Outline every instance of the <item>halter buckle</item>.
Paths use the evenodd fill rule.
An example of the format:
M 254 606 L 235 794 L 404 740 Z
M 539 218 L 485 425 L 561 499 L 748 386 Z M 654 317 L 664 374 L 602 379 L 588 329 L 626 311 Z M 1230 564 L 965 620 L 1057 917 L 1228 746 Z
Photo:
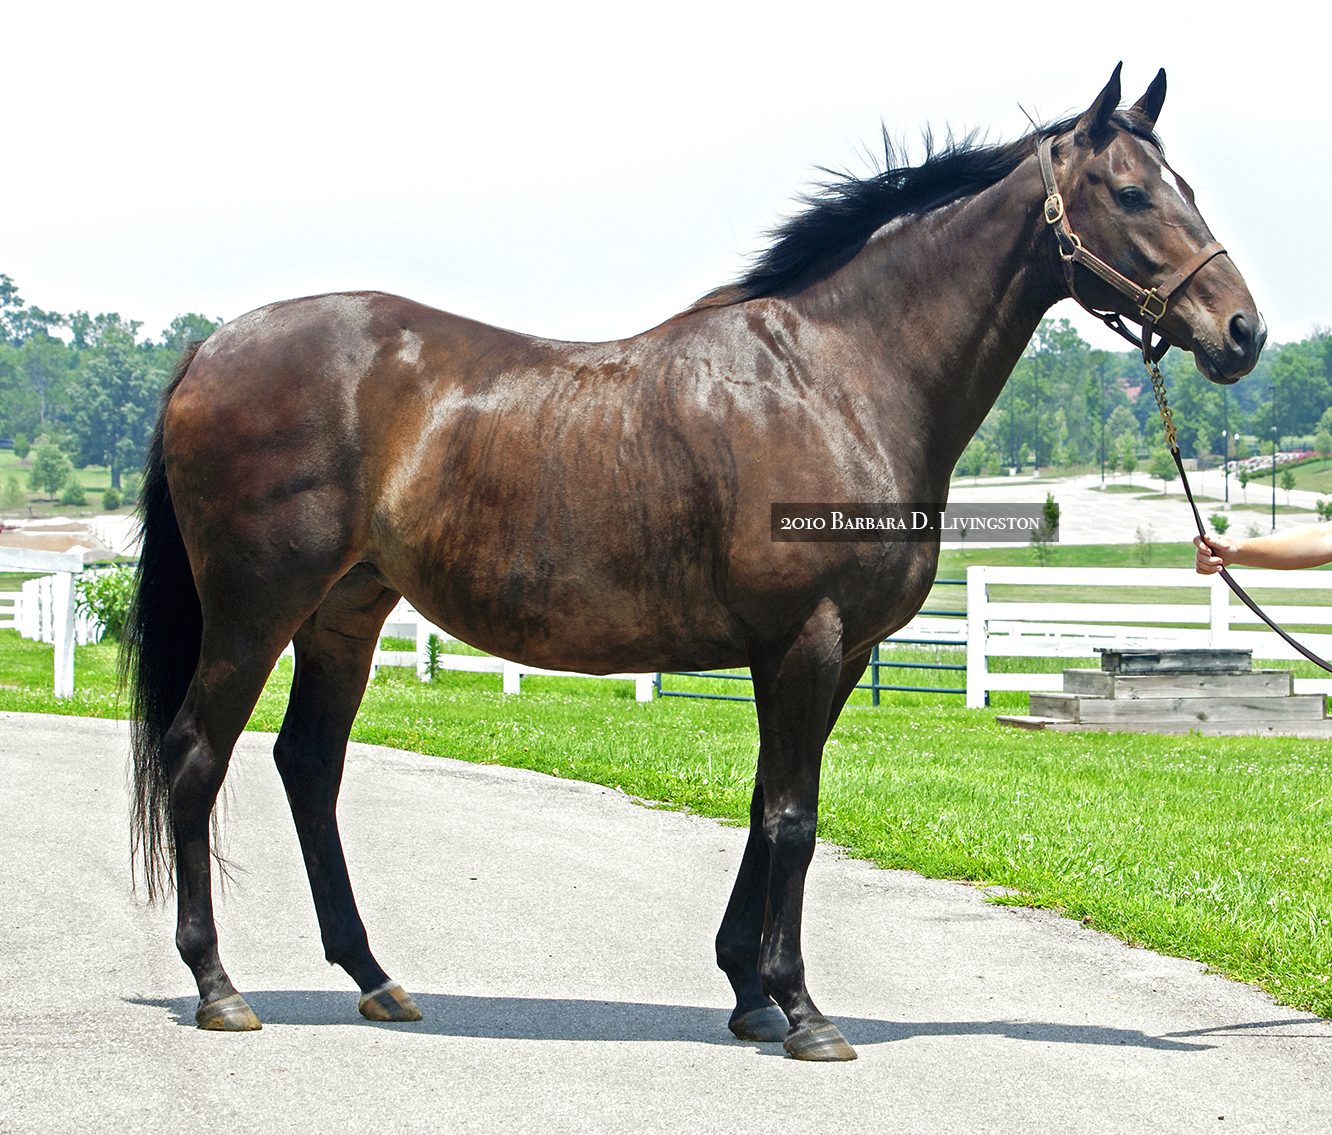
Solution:
M 1051 225 L 1056 225 L 1065 215 L 1064 203 L 1060 192 L 1054 191 L 1047 198 L 1044 203 L 1044 220 Z
M 1140 315 L 1152 322 L 1157 322 L 1164 317 L 1168 303 L 1167 299 L 1159 294 L 1153 287 L 1147 291 L 1139 307 Z M 1152 304 L 1159 304 L 1159 310 L 1152 310 Z

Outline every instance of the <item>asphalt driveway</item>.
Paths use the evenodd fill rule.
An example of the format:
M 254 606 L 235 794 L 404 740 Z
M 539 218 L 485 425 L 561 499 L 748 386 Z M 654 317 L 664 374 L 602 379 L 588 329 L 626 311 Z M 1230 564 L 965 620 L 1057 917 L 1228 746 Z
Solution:
M 1027 1131 L 1332 1131 L 1332 1026 L 1192 964 L 1132 948 L 1049 913 L 991 906 L 977 888 L 876 869 L 821 845 L 807 887 L 805 948 L 812 993 L 861 1054 L 849 1065 L 798 1064 L 776 1045 L 735 1042 L 726 1030 L 730 991 L 712 959 L 712 940 L 740 857 L 744 833 L 697 817 L 651 809 L 597 785 L 353 745 L 339 814 L 358 897 L 378 958 L 424 1008 L 421 1024 L 380 1026 L 359 1019 L 351 981 L 325 962 L 268 735 L 244 735 L 230 777 L 226 847 L 237 879 L 217 906 L 224 962 L 266 1027 L 259 1034 L 208 1034 L 193 1028 L 193 981 L 173 950 L 173 913 L 136 900 L 128 881 L 124 723 L 0 713 L 0 980 L 0 1132 L 443 1132 Z

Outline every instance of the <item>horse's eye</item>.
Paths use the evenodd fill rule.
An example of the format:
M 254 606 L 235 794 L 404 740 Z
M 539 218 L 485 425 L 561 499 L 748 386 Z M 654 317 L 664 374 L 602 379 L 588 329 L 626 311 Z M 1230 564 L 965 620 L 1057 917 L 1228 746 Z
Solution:
M 1130 210 L 1137 210 L 1147 207 L 1148 199 L 1143 190 L 1135 186 L 1127 186 L 1117 191 L 1117 198 L 1121 206 Z

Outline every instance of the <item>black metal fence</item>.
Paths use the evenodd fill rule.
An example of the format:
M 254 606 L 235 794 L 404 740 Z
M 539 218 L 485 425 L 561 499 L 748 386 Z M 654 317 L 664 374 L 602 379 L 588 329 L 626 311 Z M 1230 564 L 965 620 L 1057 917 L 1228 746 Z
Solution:
M 949 694 L 965 696 L 965 687 L 954 687 L 887 684 L 881 681 L 881 670 L 899 670 L 966 671 L 965 664 L 887 660 L 881 659 L 881 647 L 909 645 L 934 646 L 946 645 L 950 646 L 965 645 L 965 641 L 916 638 L 891 638 L 874 647 L 867 670 L 870 680 L 857 685 L 856 689 L 871 691 L 872 705 L 879 706 L 881 691 Z M 656 692 L 659 697 L 685 697 L 724 700 L 754 701 L 753 695 L 712 693 L 664 688 L 663 679 L 670 677 L 700 678 L 729 681 L 752 682 L 749 673 L 730 673 L 718 671 L 667 672 L 657 675 Z M 966 610 L 924 609 L 917 613 L 921 615 L 965 619 Z M 935 579 L 935 586 L 965 586 L 965 579 Z

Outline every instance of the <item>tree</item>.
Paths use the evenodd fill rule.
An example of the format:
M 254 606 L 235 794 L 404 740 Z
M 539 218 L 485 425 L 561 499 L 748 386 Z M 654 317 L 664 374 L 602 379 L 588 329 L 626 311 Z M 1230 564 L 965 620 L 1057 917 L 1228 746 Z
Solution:
M 142 464 L 155 418 L 159 393 L 166 381 L 165 373 L 152 369 L 122 327 L 109 328 L 99 351 L 86 360 L 80 373 L 71 381 L 69 393 L 73 409 L 71 431 L 77 445 L 80 464 L 103 463 L 110 466 L 112 486 L 119 489 L 122 471 Z
M 207 339 L 224 322 L 220 317 L 214 320 L 197 313 L 188 313 L 174 318 L 162 334 L 162 346 L 173 355 L 177 355 L 184 351 L 191 343 Z
M 1251 479 L 1249 470 L 1245 468 L 1241 468 L 1238 473 L 1238 477 L 1244 496 L 1244 503 L 1247 504 L 1247 485 Z
M 73 334 L 72 346 L 78 351 L 98 347 L 111 335 L 118 334 L 126 337 L 133 343 L 143 321 L 126 320 L 117 313 L 101 313 L 92 317 L 85 311 L 75 311 L 66 321 Z
M 8 275 L 0 274 L 0 335 L 7 339 L 14 339 L 17 324 L 25 305 L 18 293 L 17 286 Z
M 1048 566 L 1053 556 L 1052 544 L 1057 540 L 1060 520 L 1060 508 L 1052 494 L 1047 492 L 1047 497 L 1042 509 L 1042 518 L 1039 527 L 1032 533 L 1031 544 L 1040 566 Z
M 1126 434 L 1120 438 L 1119 446 L 1122 466 L 1128 476 L 1130 485 L 1132 485 L 1132 475 L 1138 467 L 1138 461 L 1136 449 L 1136 438 Z
M 1332 431 L 1329 431 L 1328 427 L 1320 422 L 1320 426 L 1314 442 L 1315 450 L 1323 459 L 1322 469 L 1326 470 L 1328 458 L 1332 455 Z
M 1282 489 L 1286 491 L 1287 495 L 1287 505 L 1290 506 L 1290 493 L 1294 488 L 1296 484 L 1296 477 L 1293 469 L 1287 467 L 1281 472 L 1280 482 Z
M 45 492 L 47 496 L 54 499 L 64 486 L 73 471 L 72 465 L 65 453 L 55 445 L 47 444 L 38 448 L 29 477 L 31 489 Z
M 47 425 L 50 395 L 66 378 L 70 369 L 71 353 L 64 343 L 42 330 L 29 336 L 19 350 L 19 366 L 27 381 L 27 387 L 37 396 L 37 417 L 34 426 L 41 427 Z
M 1169 482 L 1173 480 L 1177 474 L 1177 468 L 1170 452 L 1165 447 L 1159 447 L 1152 450 L 1149 471 L 1151 475 L 1160 479 L 1163 483 L 1163 493 L 1168 492 Z

